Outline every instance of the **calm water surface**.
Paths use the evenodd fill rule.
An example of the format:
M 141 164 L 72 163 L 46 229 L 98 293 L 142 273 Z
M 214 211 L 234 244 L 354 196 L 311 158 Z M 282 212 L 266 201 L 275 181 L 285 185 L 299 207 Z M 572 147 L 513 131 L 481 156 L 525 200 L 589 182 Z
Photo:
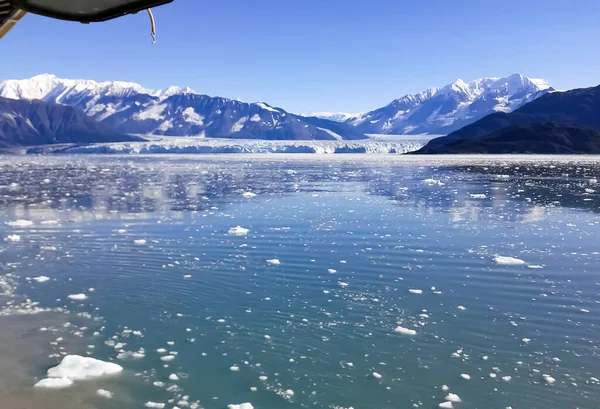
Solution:
M 238 157 L 67 157 L 2 158 L 0 169 L 0 313 L 0 397 L 2 409 L 39 408 L 143 408 L 148 401 L 168 408 L 220 408 L 248 402 L 256 408 L 437 408 L 451 392 L 461 397 L 454 408 L 595 408 L 600 397 L 600 184 L 600 164 L 592 158 L 579 162 L 564 157 L 547 162 L 493 160 L 367 159 L 363 156 L 327 160 Z M 32 388 L 65 354 L 87 355 L 124 366 L 120 376 L 77 383 L 61 391 Z M 525 263 L 516 265 L 494 263 L 496 256 L 514 257 Z M 113 399 L 96 396 L 97 388 L 112 391 Z M 244 235 L 231 234 L 237 225 L 249 231 Z M 86 294 L 84 301 L 68 299 L 71 294 Z M 399 327 L 411 330 L 412 335 L 393 331 Z

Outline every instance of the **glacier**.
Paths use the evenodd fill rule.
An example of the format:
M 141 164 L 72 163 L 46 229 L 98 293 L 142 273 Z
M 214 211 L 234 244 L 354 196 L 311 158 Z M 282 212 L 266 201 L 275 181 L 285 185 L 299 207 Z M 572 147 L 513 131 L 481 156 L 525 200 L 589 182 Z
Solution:
M 242 154 L 246 153 L 255 154 L 278 154 L 283 153 L 306 154 L 402 154 L 417 150 L 424 146 L 431 139 L 426 137 L 412 138 L 403 138 L 371 139 L 356 141 L 331 140 L 327 141 L 283 141 L 247 140 L 243 139 L 235 140 L 227 139 L 189 138 L 169 137 L 167 138 L 157 138 L 144 142 L 104 143 L 99 144 L 36 148 L 27 150 L 29 154 L 48 153 L 103 154 Z

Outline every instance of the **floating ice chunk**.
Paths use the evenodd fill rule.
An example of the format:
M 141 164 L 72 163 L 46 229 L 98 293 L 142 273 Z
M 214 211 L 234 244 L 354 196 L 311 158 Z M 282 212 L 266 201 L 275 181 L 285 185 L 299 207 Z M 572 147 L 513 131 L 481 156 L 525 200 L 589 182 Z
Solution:
M 417 289 L 409 289 L 409 292 L 413 294 L 422 294 L 423 292 L 423 290 Z
M 254 409 L 253 405 L 250 403 L 243 403 L 241 404 L 230 404 L 228 405 L 228 409 Z
M 470 194 L 470 198 L 475 199 L 485 199 L 488 197 L 484 194 Z
M 45 251 L 57 251 L 57 247 L 55 246 L 40 246 L 40 250 Z
M 176 374 L 170 374 L 169 376 L 169 380 L 174 381 L 178 381 L 180 379 L 178 375 Z
M 45 378 L 36 383 L 34 387 L 40 388 L 57 389 L 61 389 L 70 387 L 74 384 L 73 380 L 66 378 Z
M 552 375 L 543 374 L 543 377 L 545 381 L 549 384 L 552 384 L 556 382 L 556 379 L 551 376 Z
M 528 343 L 532 340 L 528 338 L 524 338 L 523 337 L 522 342 L 527 343 Z
M 9 242 L 20 242 L 21 240 L 21 236 L 17 235 L 8 235 L 4 240 L 4 241 Z
M 451 402 L 455 403 L 459 403 L 463 401 L 461 399 L 457 394 L 449 393 L 445 398 L 445 400 Z
M 160 357 L 161 360 L 165 362 L 169 362 L 174 360 L 175 358 L 175 356 L 173 355 L 168 355 Z
M 539 265 L 528 265 L 527 267 L 530 269 L 543 269 L 543 266 Z
M 236 365 L 234 365 L 230 367 L 230 371 L 235 372 L 239 372 L 240 370 L 240 368 Z
M 435 185 L 439 186 L 443 186 L 445 184 L 439 180 L 438 180 L 430 178 L 428 179 L 423 180 L 423 183 L 431 186 L 435 186 Z
M 165 348 L 159 348 L 155 351 L 160 354 L 164 354 L 168 352 L 167 351 Z
M 166 403 L 160 403 L 149 401 L 147 402 L 146 402 L 144 406 L 148 408 L 157 409 L 164 409 L 166 405 L 164 404 Z
M 70 300 L 77 301 L 82 301 L 87 299 L 88 298 L 86 294 L 80 293 L 82 294 L 74 294 L 68 295 L 68 297 Z
M 165 385 L 165 383 L 160 381 L 155 381 L 154 383 L 153 381 L 153 386 L 160 388 L 163 388 Z
M 140 245 L 139 246 L 145 245 L 147 244 L 147 240 L 143 239 L 137 239 L 132 242 L 136 245 Z
M 333 269 L 328 269 L 328 273 L 330 274 L 334 274 L 337 273 L 337 270 Z
M 405 328 L 401 326 L 399 326 L 394 329 L 394 332 L 404 335 L 408 335 L 413 336 L 417 334 L 416 330 Z
M 130 359 L 141 359 L 145 358 L 145 353 L 141 352 L 126 351 L 122 351 L 117 355 L 117 359 L 121 360 Z
M 61 363 L 47 371 L 47 378 L 38 382 L 34 387 L 55 388 L 63 388 L 71 386 L 74 381 L 83 381 L 96 378 L 114 375 L 121 373 L 123 369 L 120 365 L 99 360 L 89 357 L 84 357 L 76 355 L 66 355 L 63 359 Z
M 467 374 L 463 374 L 459 375 L 462 376 L 460 377 L 466 380 L 470 380 L 471 378 L 471 376 Z
M 258 379 L 261 381 L 264 382 L 269 378 L 267 376 L 262 375 L 261 377 L 260 375 Z
M 247 191 L 249 192 L 246 192 L 242 193 L 242 196 L 245 198 L 252 198 L 256 196 L 256 194 L 252 192 Z
M 271 336 L 270 335 L 266 335 L 264 336 L 265 340 L 271 340 Z
M 99 396 L 107 399 L 111 399 L 113 397 L 113 393 L 107 390 L 102 389 L 98 389 L 96 393 L 98 397 Z
M 583 308 L 579 310 L 584 313 L 588 313 L 591 312 L 587 309 L 586 309 Z
M 187 274 L 189 275 L 184 275 L 183 278 L 186 279 L 192 278 L 192 275 Z
M 5 222 L 5 224 L 11 227 L 16 227 L 21 228 L 30 227 L 34 225 L 33 221 L 32 221 L 20 219 L 18 220 Z
M 349 283 L 340 281 L 338 281 L 338 285 L 342 288 L 344 288 L 348 287 Z
M 381 379 L 382 377 L 382 375 L 376 372 L 374 372 L 373 371 L 372 376 L 377 379 Z
M 292 397 L 295 395 L 294 391 L 290 389 L 287 389 L 284 393 L 287 398 L 291 398 Z
M 445 401 L 447 402 L 440 403 L 438 406 L 443 409 L 452 409 L 453 407 L 453 403 L 450 401 Z
M 466 307 L 465 307 L 461 305 L 460 305 L 456 308 L 461 311 L 462 311 L 466 310 Z
M 505 256 L 496 256 L 493 260 L 495 264 L 504 265 L 524 265 L 526 261 L 517 258 Z
M 280 265 L 280 260 L 276 259 L 270 259 L 266 261 L 268 262 L 266 263 L 273 265 Z
M 441 389 L 443 389 L 441 390 L 445 392 L 449 391 L 450 388 L 446 385 L 442 385 Z
M 502 379 L 503 381 L 508 382 L 512 380 L 512 377 L 510 376 L 503 376 Z
M 37 276 L 39 277 L 34 277 L 33 280 L 39 283 L 43 283 L 49 281 L 50 279 L 49 277 L 45 276 Z
M 250 230 L 242 227 L 241 226 L 238 226 L 231 228 L 228 230 L 228 234 L 232 236 L 244 236 L 248 234 Z
M 489 377 L 493 379 L 497 377 L 497 374 L 495 373 L 491 373 L 490 372 Z
M 250 387 L 250 390 L 253 392 L 255 392 L 259 389 L 256 387 Z

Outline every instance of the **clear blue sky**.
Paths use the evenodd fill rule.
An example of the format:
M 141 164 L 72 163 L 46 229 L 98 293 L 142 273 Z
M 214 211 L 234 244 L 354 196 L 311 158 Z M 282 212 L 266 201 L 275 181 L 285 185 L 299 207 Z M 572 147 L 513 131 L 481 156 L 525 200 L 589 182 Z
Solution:
M 0 79 L 23 78 L 46 72 L 69 78 L 134 81 L 153 89 L 172 85 L 189 86 L 199 92 L 250 101 L 264 101 L 294 112 L 333 111 L 360 112 L 377 108 L 405 94 L 449 83 L 458 78 L 469 80 L 484 76 L 502 76 L 517 72 L 528 76 L 545 78 L 556 88 L 566 89 L 600 84 L 600 0 L 453 0 L 263 0 L 250 2 L 246 0 L 175 0 L 172 4 L 154 9 L 158 27 L 158 43 L 151 45 L 147 15 L 142 13 L 101 24 L 85 25 L 28 16 L 0 42 Z

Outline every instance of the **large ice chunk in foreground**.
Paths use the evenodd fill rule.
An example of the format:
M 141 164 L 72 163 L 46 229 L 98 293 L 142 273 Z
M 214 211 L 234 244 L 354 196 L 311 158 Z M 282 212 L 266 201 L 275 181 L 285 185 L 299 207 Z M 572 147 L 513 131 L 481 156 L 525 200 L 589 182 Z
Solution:
M 71 386 L 76 381 L 83 381 L 101 377 L 109 376 L 118 374 L 122 372 L 123 368 L 119 365 L 89 357 L 84 357 L 76 355 L 68 355 L 63 358 L 61 363 L 47 371 L 47 378 L 40 381 L 34 385 L 35 387 L 50 388 L 65 388 Z

